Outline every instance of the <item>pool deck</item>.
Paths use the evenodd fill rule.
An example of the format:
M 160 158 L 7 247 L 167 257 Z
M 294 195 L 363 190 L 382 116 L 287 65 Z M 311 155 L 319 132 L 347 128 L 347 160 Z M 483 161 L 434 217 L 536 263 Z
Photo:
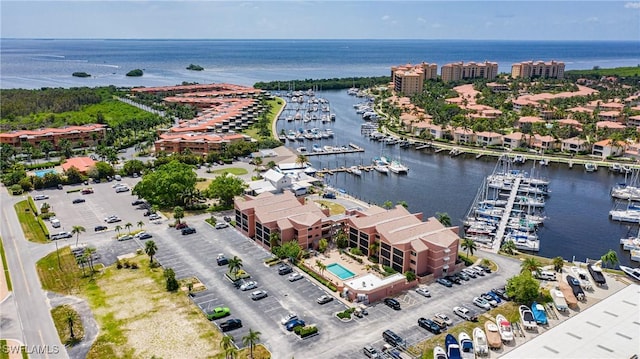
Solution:
M 343 280 L 329 270 L 322 271 L 322 275 L 336 285 L 341 285 L 345 281 L 350 280 L 360 275 L 370 273 L 375 273 L 375 271 L 371 270 L 366 267 L 368 260 L 363 256 L 364 263 L 362 265 L 350 257 L 339 253 L 337 249 L 326 250 L 324 254 L 321 253 L 315 256 L 305 259 L 305 264 L 319 273 L 321 272 L 316 262 L 319 261 L 326 266 L 335 263 L 339 264 L 349 271 L 353 272 L 355 276 Z

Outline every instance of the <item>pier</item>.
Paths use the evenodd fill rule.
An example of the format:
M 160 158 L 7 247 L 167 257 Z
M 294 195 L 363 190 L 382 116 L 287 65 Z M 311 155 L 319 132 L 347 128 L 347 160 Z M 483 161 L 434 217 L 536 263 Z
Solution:
M 492 251 L 497 253 L 500 248 L 501 244 L 503 240 L 506 228 L 513 209 L 514 203 L 518 193 L 522 178 L 517 177 L 514 182 L 506 204 L 504 212 L 498 225 L 498 228 L 491 247 Z
M 335 149 L 331 151 L 323 151 L 325 150 L 319 151 L 309 152 L 305 153 L 305 156 L 309 157 L 327 155 L 341 154 L 356 153 L 362 152 L 366 151 L 362 148 L 352 144 L 350 144 L 351 148 L 342 147 L 344 148 Z

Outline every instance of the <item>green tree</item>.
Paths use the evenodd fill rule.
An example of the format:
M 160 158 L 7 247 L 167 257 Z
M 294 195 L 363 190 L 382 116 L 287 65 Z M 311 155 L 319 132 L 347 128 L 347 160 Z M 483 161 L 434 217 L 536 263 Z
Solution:
M 323 238 L 319 240 L 319 252 L 323 253 L 327 250 L 328 246 L 328 242 L 327 239 Z
M 532 277 L 531 272 L 524 272 L 507 280 L 506 288 L 507 294 L 517 302 L 523 304 L 529 304 L 538 298 L 540 287 L 539 282 Z
M 242 341 L 244 346 L 249 346 L 250 350 L 250 358 L 253 358 L 253 351 L 256 343 L 259 341 L 261 333 L 258 331 L 254 331 L 250 329 L 248 334 L 244 336 L 243 335 Z
M 145 243 L 145 252 L 150 258 L 150 264 L 154 263 L 153 262 L 153 258 L 157 251 L 157 246 L 153 240 L 151 240 Z
M 231 208 L 233 204 L 233 198 L 244 193 L 244 191 L 247 186 L 239 177 L 231 176 L 225 172 L 224 174 L 215 178 L 209 185 L 205 193 L 208 197 L 219 199 L 222 204 L 225 208 Z
M 316 260 L 316 265 L 319 270 L 321 275 L 322 275 L 324 271 L 325 271 L 327 267 L 322 261 L 318 260 Z
M 40 142 L 39 146 L 41 151 L 45 154 L 46 160 L 49 160 L 49 153 L 53 150 L 53 146 L 50 141 L 46 140 Z
M 131 176 L 135 173 L 141 174 L 144 170 L 145 169 L 145 165 L 142 161 L 133 159 L 135 160 L 129 160 L 125 162 L 123 166 L 122 171 L 125 175 Z
M 229 335 L 224 335 L 221 340 L 220 343 L 221 348 L 225 351 L 225 359 L 230 359 L 233 357 L 229 355 L 229 349 L 235 349 L 235 345 L 233 341 L 233 337 Z
M 66 313 L 66 318 L 69 328 L 71 341 L 75 341 L 74 324 L 75 319 L 76 321 L 76 316 L 74 311 L 72 310 L 67 310 Z
M 65 171 L 65 175 L 67 176 L 67 183 L 69 184 L 73 184 L 82 183 L 83 181 L 83 177 L 81 173 L 76 167 L 73 166 L 71 167 Z
M 397 205 L 400 205 L 405 208 L 408 208 L 408 203 L 405 201 L 399 201 L 398 200 Z
M 179 288 L 179 284 L 175 277 L 175 273 L 173 269 L 172 268 L 168 268 L 164 270 L 164 276 L 166 280 L 166 287 L 167 291 L 173 292 L 178 290 Z
M 378 257 L 378 253 L 380 246 L 380 242 L 377 240 L 375 240 L 370 244 L 369 249 L 369 256 L 372 257 Z
M 277 255 L 281 258 L 289 258 L 293 262 L 297 261 L 300 257 L 302 253 L 302 249 L 300 245 L 296 239 L 289 241 L 282 244 L 279 248 Z
M 237 256 L 232 257 L 234 258 L 229 259 L 228 264 L 228 268 L 229 272 L 235 275 L 237 274 L 239 270 L 243 267 L 242 259 Z
M 389 209 L 393 208 L 393 202 L 388 200 L 383 203 L 382 207 L 389 210 Z
M 343 229 L 340 229 L 336 235 L 336 245 L 339 249 L 343 249 L 347 247 L 348 245 L 348 238 L 346 234 Z
M 308 163 L 308 159 L 306 155 L 301 154 L 297 156 L 296 159 L 295 163 L 300 166 L 304 166 Z
M 601 260 L 604 266 L 608 268 L 608 265 L 613 266 L 619 262 L 617 254 L 614 250 L 610 249 L 605 253 L 605 254 L 601 256 Z
M 512 241 L 506 241 L 501 247 L 500 249 L 504 252 L 510 255 L 512 255 L 515 253 L 516 247 L 514 242 Z
M 118 236 L 121 229 L 122 231 L 122 226 L 118 225 L 116 225 L 114 229 L 117 233 Z
M 93 265 L 94 255 L 95 251 L 96 253 L 96 248 L 92 247 L 86 247 L 83 254 L 86 258 L 89 264 L 90 269 L 92 276 L 95 271 L 95 269 Z
M 173 215 L 176 221 L 176 223 L 180 223 L 180 221 L 183 217 L 184 218 L 185 213 L 184 212 L 184 208 L 180 206 L 175 206 L 177 207 L 174 207 Z
M 280 233 L 275 231 L 270 233 L 269 238 L 270 247 L 273 253 L 274 248 L 278 247 L 280 246 L 281 236 L 280 238 Z
M 452 224 L 450 216 L 445 212 L 436 212 L 436 218 L 443 226 L 448 227 L 452 226 Z
M 523 260 L 521 264 L 521 273 L 532 273 L 534 272 L 539 273 L 541 270 L 542 265 L 537 259 L 532 257 L 528 257 Z
M 128 222 L 123 226 L 129 231 L 129 234 L 131 234 L 132 223 Z
M 461 244 L 461 246 L 467 253 L 467 257 L 470 258 L 470 256 L 474 254 L 475 250 L 477 250 L 477 248 L 476 244 L 474 240 L 469 238 L 464 238 Z
M 553 261 L 554 270 L 557 272 L 561 272 L 564 265 L 564 259 L 560 256 L 556 256 L 558 257 L 554 257 L 552 261 Z
M 404 274 L 406 279 L 408 282 L 412 282 L 412 281 L 416 280 L 417 276 L 416 275 L 413 271 L 406 271 Z
M 145 225 L 144 221 L 141 220 L 137 222 L 137 224 L 138 228 L 142 229 Z
M 85 227 L 78 225 L 76 225 L 72 227 L 72 229 L 71 233 L 76 235 L 76 248 L 78 245 L 79 237 L 80 233 L 85 232 L 87 232 L 86 231 Z
M 99 161 L 101 162 L 96 162 L 95 167 L 97 171 L 97 177 L 94 178 L 103 178 L 110 177 L 114 176 L 115 172 L 115 171 L 111 164 L 105 162 Z
M 154 171 L 146 174 L 141 181 L 137 183 L 131 194 L 147 199 L 153 205 L 158 205 L 164 207 L 171 207 L 182 204 L 177 194 L 182 193 L 188 188 L 194 190 L 197 177 L 192 167 L 174 160 L 166 164 L 160 166 Z

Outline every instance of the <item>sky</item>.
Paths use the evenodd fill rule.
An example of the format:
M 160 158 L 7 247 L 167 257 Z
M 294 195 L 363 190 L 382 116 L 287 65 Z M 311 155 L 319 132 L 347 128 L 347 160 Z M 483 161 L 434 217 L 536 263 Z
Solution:
M 0 38 L 190 39 L 461 39 L 484 40 L 640 40 L 640 1 L 417 1 L 373 1 L 367 0 L 345 1 L 180 1 L 162 0 L 132 1 L 97 1 L 93 0 L 65 1 L 0 0 Z

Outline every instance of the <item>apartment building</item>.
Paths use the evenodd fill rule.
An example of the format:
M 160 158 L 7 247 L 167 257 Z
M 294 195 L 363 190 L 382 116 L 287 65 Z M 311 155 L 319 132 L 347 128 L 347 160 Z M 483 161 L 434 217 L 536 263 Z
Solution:
M 219 153 L 227 144 L 232 143 L 246 141 L 251 141 L 250 137 L 245 135 L 236 133 L 230 134 L 203 133 L 201 132 L 169 132 L 161 134 L 159 139 L 154 144 L 155 152 L 176 153 L 181 153 L 187 149 L 193 154 L 205 156 L 211 153 Z
M 408 96 L 422 92 L 424 81 L 428 79 L 437 79 L 437 65 L 423 62 L 423 63 L 415 65 L 408 64 L 401 66 L 395 66 L 391 68 L 391 78 L 394 91 L 404 94 Z
M 61 140 L 68 140 L 74 147 L 81 143 L 87 146 L 95 144 L 105 138 L 107 129 L 106 125 L 98 124 L 90 124 L 79 126 L 68 126 L 60 128 L 48 128 L 33 130 L 23 130 L 0 133 L 0 143 L 9 145 L 18 148 L 22 147 L 25 143 L 29 143 L 34 147 L 39 147 L 42 142 L 47 141 L 52 144 L 54 150 L 59 150 Z
M 443 82 L 457 81 L 465 79 L 483 78 L 486 79 L 495 79 L 498 73 L 498 63 L 486 61 L 482 63 L 471 62 L 467 63 L 459 62 L 447 64 L 441 67 L 441 78 Z
M 523 62 L 512 64 L 511 75 L 514 78 L 551 78 L 562 79 L 564 75 L 565 66 L 564 62 L 554 61 L 550 61 L 546 62 L 542 61 L 527 61 Z

